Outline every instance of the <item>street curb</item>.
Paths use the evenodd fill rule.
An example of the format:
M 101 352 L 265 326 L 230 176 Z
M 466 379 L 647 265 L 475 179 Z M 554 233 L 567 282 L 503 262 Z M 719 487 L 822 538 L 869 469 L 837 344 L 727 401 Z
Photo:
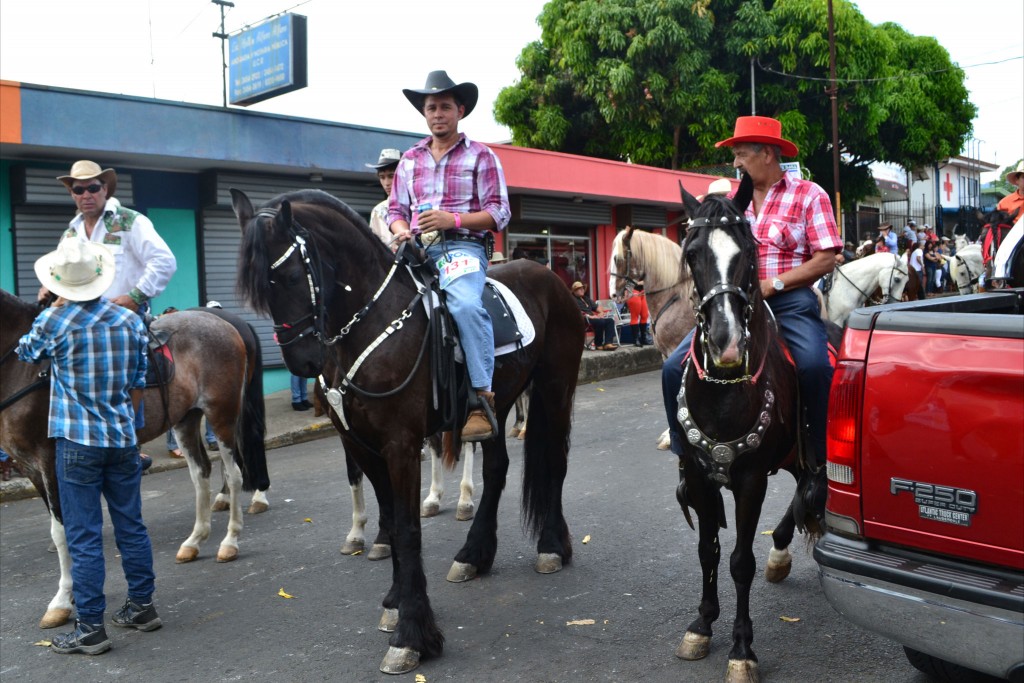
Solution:
M 612 352 L 584 350 L 576 385 L 591 383 L 661 369 L 662 357 L 654 346 L 640 347 L 624 346 Z M 265 449 L 270 450 L 303 443 L 331 436 L 337 434 L 329 418 L 323 417 L 312 423 L 270 437 L 265 440 Z M 5 482 L 0 482 L 0 502 L 14 501 L 38 496 L 36 489 L 27 478 L 19 477 Z M 154 456 L 154 462 L 147 474 L 151 474 L 188 467 L 185 460 Z M 211 452 L 210 459 L 217 460 L 219 453 Z

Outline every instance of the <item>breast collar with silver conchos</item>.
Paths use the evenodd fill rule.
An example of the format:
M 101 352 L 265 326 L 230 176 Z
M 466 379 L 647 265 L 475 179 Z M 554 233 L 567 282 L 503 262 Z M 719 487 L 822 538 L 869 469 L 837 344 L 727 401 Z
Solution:
M 738 455 L 755 450 L 760 446 L 765 432 L 771 424 L 771 409 L 775 401 L 774 391 L 765 382 L 762 397 L 762 408 L 752 427 L 743 435 L 736 439 L 724 442 L 716 441 L 705 434 L 696 423 L 689 409 L 686 397 L 686 381 L 689 370 L 694 361 L 691 353 L 684 366 L 681 387 L 678 397 L 678 408 L 677 417 L 690 444 L 697 450 L 699 462 L 707 474 L 708 478 L 719 485 L 729 486 L 731 481 L 729 473 L 732 464 Z

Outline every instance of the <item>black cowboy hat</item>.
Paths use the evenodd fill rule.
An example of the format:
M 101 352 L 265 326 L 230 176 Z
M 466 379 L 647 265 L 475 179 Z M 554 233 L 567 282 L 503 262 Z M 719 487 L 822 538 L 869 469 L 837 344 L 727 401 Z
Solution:
M 427 95 L 434 95 L 452 92 L 465 108 L 463 118 L 467 117 L 476 105 L 479 93 L 476 85 L 469 82 L 457 84 L 442 70 L 429 72 L 423 89 L 403 89 L 403 93 L 413 106 L 422 114 L 425 100 Z

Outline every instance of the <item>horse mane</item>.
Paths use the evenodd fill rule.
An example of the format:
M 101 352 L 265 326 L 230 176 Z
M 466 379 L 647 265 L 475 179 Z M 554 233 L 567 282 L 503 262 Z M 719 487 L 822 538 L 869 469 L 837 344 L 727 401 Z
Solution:
M 644 263 L 646 284 L 649 289 L 652 280 L 662 283 L 684 282 L 691 279 L 690 272 L 681 256 L 682 248 L 670 240 L 659 235 L 642 231 L 633 230 L 630 240 L 630 246 L 638 261 Z
M 4 323 L 3 328 L 17 330 L 30 326 L 42 309 L 38 304 L 27 302 L 11 293 L 5 290 L 0 289 L 0 307 L 3 311 Z
M 294 220 L 306 231 L 313 242 L 321 261 L 336 262 L 342 251 L 357 242 L 390 258 L 391 252 L 371 231 L 366 221 L 346 203 L 324 191 L 307 189 L 283 193 L 272 198 L 255 210 L 273 209 L 279 210 L 284 202 L 289 202 Z M 242 231 L 237 287 L 240 294 L 257 312 L 269 315 L 271 286 L 269 274 L 271 265 L 280 255 L 268 253 L 268 241 L 274 230 L 255 229 L 255 216 Z M 279 222 L 275 219 L 272 225 L 279 230 Z M 355 229 L 344 229 L 349 226 Z

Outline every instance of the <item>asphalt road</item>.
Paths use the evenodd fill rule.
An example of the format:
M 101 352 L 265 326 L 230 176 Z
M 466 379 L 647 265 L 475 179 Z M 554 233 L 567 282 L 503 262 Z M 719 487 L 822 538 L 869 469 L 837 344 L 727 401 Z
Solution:
M 447 639 L 444 654 L 398 680 L 453 681 L 720 681 L 724 675 L 735 603 L 731 580 L 722 582 L 722 608 L 709 657 L 699 662 L 680 661 L 673 654 L 700 600 L 696 536 L 687 526 L 673 495 L 677 479 L 675 458 L 653 447 L 664 423 L 657 372 L 580 386 L 564 505 L 574 542 L 574 562 L 556 575 L 534 573 L 534 543 L 522 535 L 519 517 L 521 449 L 510 441 L 511 467 L 502 506 L 498 556 L 491 574 L 463 585 L 443 580 L 469 526 L 453 520 L 459 473 L 449 473 L 443 513 L 423 523 L 424 559 L 432 604 Z M 52 635 L 36 626 L 58 583 L 56 556 L 47 552 L 48 520 L 38 499 L 4 503 L 0 514 L 0 677 L 5 681 L 322 681 L 395 681 L 376 670 L 387 648 L 387 635 L 376 630 L 382 597 L 390 581 L 391 564 L 338 553 L 349 526 L 351 510 L 339 440 L 331 438 L 271 451 L 271 511 L 246 517 L 238 561 L 218 565 L 213 559 L 226 522 L 224 513 L 215 514 L 213 535 L 194 564 L 175 565 L 174 554 L 193 522 L 193 493 L 186 469 L 144 477 L 144 512 L 154 546 L 162 630 L 140 633 L 107 627 L 115 648 L 98 657 L 56 655 L 36 643 Z M 760 573 L 754 583 L 751 609 L 763 681 L 926 682 L 907 662 L 900 647 L 845 622 L 822 597 L 815 564 L 801 536 L 796 538 L 793 573 L 782 585 L 768 585 Z M 792 479 L 784 473 L 772 479 L 760 527 L 771 530 L 792 494 Z M 124 598 L 125 586 L 108 524 L 108 618 Z M 756 537 L 759 572 L 770 548 L 769 536 Z M 724 576 L 734 539 L 731 528 L 722 534 Z M 424 493 L 429 483 L 429 463 L 423 463 Z M 732 496 L 726 495 L 727 512 L 732 515 Z M 368 493 L 371 516 L 376 504 Z

